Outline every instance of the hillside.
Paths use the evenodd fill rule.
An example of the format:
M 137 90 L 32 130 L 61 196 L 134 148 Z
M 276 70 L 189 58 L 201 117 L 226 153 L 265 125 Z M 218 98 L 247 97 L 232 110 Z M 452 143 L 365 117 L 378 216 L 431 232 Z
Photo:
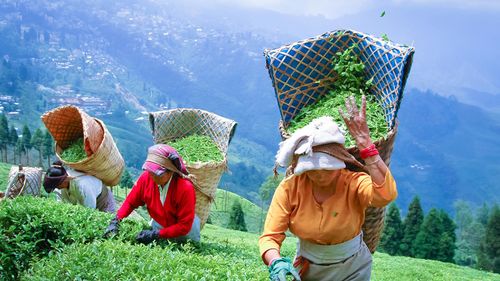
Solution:
M 12 200 L 7 200 L 0 203 L 0 255 L 6 263 L 0 265 L 4 270 L 0 271 L 0 275 L 6 274 L 5 267 L 12 266 L 18 269 L 22 280 L 123 280 L 136 279 L 215 280 L 268 280 L 268 273 L 259 256 L 257 244 L 258 235 L 230 230 L 207 224 L 202 231 L 202 242 L 198 245 L 189 244 L 182 246 L 162 243 L 156 246 L 137 245 L 133 241 L 136 232 L 146 226 L 142 222 L 128 219 L 122 223 L 119 236 L 106 240 L 102 240 L 102 233 L 106 227 L 111 215 L 79 206 L 63 204 L 47 199 L 25 197 Z M 402 257 L 394 257 L 376 252 L 374 256 L 373 280 L 435 280 L 439 281 L 458 280 L 498 280 L 500 275 L 475 270 L 446 263 Z M 288 237 L 285 241 L 282 251 L 283 255 L 293 257 L 296 239 Z M 20 231 L 21 227 L 30 233 L 11 236 L 12 232 Z M 51 232 L 45 239 L 41 239 L 47 232 Z M 23 259 L 17 264 L 14 259 Z M 53 254 L 47 254 L 51 248 Z M 44 241 L 41 245 L 36 241 Z M 61 213 L 67 214 L 62 218 Z
M 261 208 L 248 200 L 234 193 L 222 189 L 218 189 L 216 195 L 216 199 L 211 208 L 210 215 L 211 223 L 218 226 L 225 227 L 228 225 L 232 206 L 235 201 L 239 201 L 245 215 L 244 217 L 248 232 L 255 233 L 261 233 L 266 214 Z
M 12 165 L 0 162 L 0 191 L 2 192 L 6 191 L 7 186 L 8 182 L 8 177 L 11 166 Z
M 226 18 L 222 20 L 206 19 L 200 14 L 172 1 L 119 1 L 110 3 L 99 0 L 67 1 L 20 1 L 8 0 L 0 3 L 0 29 L 2 58 L 0 68 L 0 94 L 3 106 L 13 124 L 19 128 L 26 122 L 33 129 L 42 126 L 39 117 L 42 113 L 59 105 L 75 102 L 105 122 L 115 138 L 128 166 L 139 170 L 145 157 L 147 146 L 152 143 L 147 118 L 143 112 L 178 107 L 191 107 L 205 109 L 235 120 L 238 124 L 234 139 L 229 149 L 229 173 L 222 176 L 221 187 L 256 202 L 256 194 L 260 185 L 270 173 L 279 141 L 278 124 L 279 116 L 273 89 L 266 70 L 262 51 L 267 48 L 275 48 L 292 41 L 289 36 L 262 30 L 243 29 Z M 500 190 L 495 177 L 500 166 L 493 155 L 498 155 L 499 142 L 498 138 L 500 118 L 481 108 L 486 108 L 493 112 L 498 108 L 498 95 L 462 87 L 456 94 L 462 100 L 482 107 L 468 106 L 452 97 L 445 98 L 437 94 L 450 96 L 456 89 L 448 89 L 442 93 L 424 92 L 407 88 L 399 112 L 400 125 L 392 159 L 392 168 L 399 186 L 398 205 L 405 211 L 413 195 L 420 195 L 424 208 L 439 207 L 451 212 L 455 199 L 464 199 L 476 204 L 500 202 Z M 256 10 L 251 14 L 264 17 Z M 437 66 L 434 71 L 442 72 Z
M 405 209 L 414 195 L 419 195 L 424 208 L 436 207 L 443 208 L 450 212 L 454 201 L 458 199 L 466 200 L 478 205 L 484 202 L 500 202 L 500 186 L 494 176 L 500 173 L 500 166 L 493 155 L 500 155 L 500 119 L 495 115 L 476 107 L 461 103 L 452 97 L 446 98 L 431 92 L 421 92 L 414 89 L 405 94 L 399 113 L 400 126 L 393 153 L 391 167 L 398 184 L 399 194 L 397 203 Z

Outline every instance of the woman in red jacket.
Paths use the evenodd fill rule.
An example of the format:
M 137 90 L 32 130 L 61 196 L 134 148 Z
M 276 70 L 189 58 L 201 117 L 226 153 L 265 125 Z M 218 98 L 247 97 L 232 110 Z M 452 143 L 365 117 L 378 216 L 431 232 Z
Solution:
M 118 211 L 116 216 L 111 222 L 104 235 L 117 234 L 120 221 L 129 215 L 132 211 L 140 206 L 146 205 L 148 212 L 152 219 L 151 224 L 153 230 L 143 230 L 136 237 L 137 241 L 146 244 L 158 239 L 166 239 L 183 242 L 188 239 L 199 242 L 200 238 L 200 224 L 199 219 L 195 214 L 195 190 L 181 157 L 174 148 L 164 144 L 158 144 L 148 148 L 148 155 L 143 167 L 144 172 L 140 176 L 127 197 Z

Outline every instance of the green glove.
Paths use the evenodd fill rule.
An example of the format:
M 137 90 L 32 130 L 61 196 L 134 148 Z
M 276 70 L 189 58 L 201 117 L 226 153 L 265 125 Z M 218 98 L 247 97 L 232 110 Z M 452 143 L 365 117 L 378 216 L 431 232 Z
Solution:
M 270 276 L 270 280 L 273 281 L 286 281 L 286 275 L 292 275 L 294 279 L 295 280 L 299 281 L 301 280 L 299 275 L 295 268 L 294 268 L 290 259 L 288 258 L 281 257 L 281 258 L 273 260 L 269 268 Z

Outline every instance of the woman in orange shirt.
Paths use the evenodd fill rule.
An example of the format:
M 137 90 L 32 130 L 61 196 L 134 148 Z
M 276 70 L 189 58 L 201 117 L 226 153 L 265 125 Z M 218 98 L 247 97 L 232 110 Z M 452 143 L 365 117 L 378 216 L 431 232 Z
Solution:
M 268 213 L 263 233 L 259 240 L 260 253 L 263 260 L 269 267 L 271 280 L 285 280 L 286 275 L 291 275 L 297 280 L 370 280 L 372 259 L 368 248 L 363 241 L 361 228 L 364 221 L 365 209 L 370 206 L 382 207 L 388 204 L 397 197 L 396 184 L 387 166 L 381 159 L 369 136 L 369 131 L 366 121 L 366 100 L 363 95 L 361 111 L 357 106 L 353 97 L 346 100 L 347 114 L 339 110 L 351 135 L 355 140 L 366 165 L 361 164 L 348 153 L 344 146 L 345 139 L 343 133 L 330 117 L 322 117 L 314 120 L 307 126 L 298 130 L 288 139 L 282 142 L 276 157 L 279 165 L 289 168 L 294 174 L 284 179 L 275 191 Z M 294 266 L 289 259 L 280 255 L 280 248 L 288 229 L 299 239 Z M 367 172 L 353 172 L 345 166 L 350 167 L 355 166 Z

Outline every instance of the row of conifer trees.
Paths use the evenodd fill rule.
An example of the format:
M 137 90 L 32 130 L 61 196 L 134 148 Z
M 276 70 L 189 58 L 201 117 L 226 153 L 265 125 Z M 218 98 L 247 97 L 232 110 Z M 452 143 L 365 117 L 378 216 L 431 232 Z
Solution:
M 402 219 L 397 205 L 393 202 L 389 207 L 386 215 L 385 226 L 378 249 L 391 255 L 398 255 L 449 262 L 489 271 L 500 273 L 500 258 L 497 254 L 500 250 L 500 208 L 496 205 L 490 208 L 486 204 L 474 211 L 467 202 L 459 201 L 455 202 L 455 222 L 445 211 L 432 208 L 425 216 L 418 197 L 414 197 L 408 209 L 406 217 Z

